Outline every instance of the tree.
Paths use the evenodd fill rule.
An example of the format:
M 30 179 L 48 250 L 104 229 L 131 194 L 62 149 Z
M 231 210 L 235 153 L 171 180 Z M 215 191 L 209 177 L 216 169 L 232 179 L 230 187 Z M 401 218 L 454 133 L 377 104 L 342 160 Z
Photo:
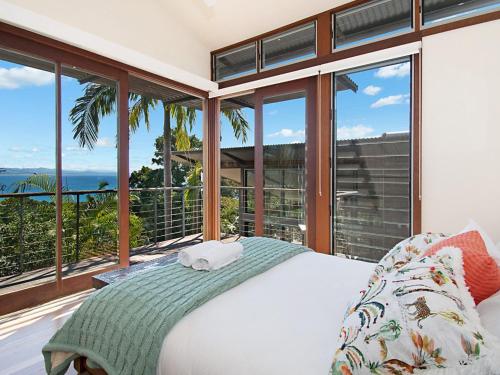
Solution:
M 162 105 L 163 115 L 163 153 L 162 157 L 164 166 L 163 177 L 164 195 L 165 227 L 166 237 L 170 232 L 171 205 L 171 197 L 172 177 L 171 165 L 172 135 L 175 135 L 176 150 L 188 150 L 191 146 L 189 134 L 195 122 L 197 113 L 195 108 L 171 103 L 164 99 L 145 95 L 129 93 L 129 125 L 130 131 L 135 132 L 143 119 L 148 131 L 150 127 L 149 111 L 158 105 Z M 95 83 L 88 83 L 85 87 L 83 96 L 77 99 L 70 113 L 70 119 L 74 125 L 73 138 L 77 140 L 81 147 L 94 148 L 99 136 L 99 127 L 101 118 L 116 111 L 116 102 L 117 98 L 116 87 L 108 86 Z M 226 109 L 221 111 L 222 115 L 226 117 L 232 127 L 235 137 L 245 143 L 247 139 L 248 123 L 240 109 Z M 171 119 L 175 120 L 175 128 L 172 130 Z

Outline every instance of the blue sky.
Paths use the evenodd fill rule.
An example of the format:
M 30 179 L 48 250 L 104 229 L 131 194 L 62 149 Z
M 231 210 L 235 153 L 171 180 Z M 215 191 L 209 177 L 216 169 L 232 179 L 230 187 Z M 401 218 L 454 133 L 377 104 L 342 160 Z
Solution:
M 0 61 L 0 117 L 1 121 L 0 152 L 0 167 L 38 167 L 55 168 L 54 146 L 55 142 L 54 117 L 55 110 L 54 95 L 54 74 Z M 410 75 L 409 62 L 350 74 L 348 75 L 359 87 L 358 92 L 346 91 L 339 92 L 337 96 L 337 133 L 340 138 L 350 138 L 376 136 L 386 132 L 409 130 L 409 109 Z M 97 146 L 92 150 L 81 149 L 72 138 L 72 125 L 67 117 L 74 102 L 82 93 L 83 87 L 74 78 L 62 77 L 63 169 L 84 170 L 116 171 L 116 114 L 103 119 Z M 264 105 L 264 144 L 272 144 L 303 142 L 305 138 L 304 98 Z M 162 134 L 163 111 L 158 107 L 151 114 L 151 128 L 149 132 L 143 126 L 131 136 L 130 151 L 130 166 L 132 171 L 144 165 L 150 165 L 154 150 L 154 139 Z M 241 141 L 236 139 L 227 120 L 223 116 L 221 132 L 222 147 L 236 147 L 242 145 Z M 246 146 L 254 145 L 253 131 L 254 127 L 253 110 L 243 109 L 251 128 Z M 202 115 L 199 111 L 193 131 L 200 139 L 202 136 Z

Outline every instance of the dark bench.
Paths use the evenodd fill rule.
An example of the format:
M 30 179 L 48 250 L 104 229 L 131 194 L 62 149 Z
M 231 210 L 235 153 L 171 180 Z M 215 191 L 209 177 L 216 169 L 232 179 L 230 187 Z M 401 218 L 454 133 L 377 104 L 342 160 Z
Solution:
M 103 273 L 92 277 L 93 288 L 99 289 L 117 281 L 122 280 L 132 274 L 138 272 L 140 272 L 163 266 L 177 261 L 177 254 L 173 254 L 164 256 L 148 261 L 132 265 L 128 267 Z

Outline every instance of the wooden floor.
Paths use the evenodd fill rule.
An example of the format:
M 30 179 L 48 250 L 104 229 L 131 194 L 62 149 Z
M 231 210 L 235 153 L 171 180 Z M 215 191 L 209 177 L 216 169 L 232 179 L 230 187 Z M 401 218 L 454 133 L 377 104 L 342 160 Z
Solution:
M 0 375 L 31 375 L 46 374 L 41 349 L 70 316 L 72 312 L 80 306 L 83 301 L 93 290 L 90 290 L 59 299 L 33 308 L 24 310 L 0 317 Z M 71 368 L 66 374 L 76 374 L 75 369 Z

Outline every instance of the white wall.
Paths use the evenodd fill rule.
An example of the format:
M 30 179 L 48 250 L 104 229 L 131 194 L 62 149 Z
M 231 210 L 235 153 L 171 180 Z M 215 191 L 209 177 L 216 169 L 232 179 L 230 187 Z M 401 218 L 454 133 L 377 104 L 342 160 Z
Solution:
M 452 232 L 460 230 L 470 217 L 475 219 L 496 241 L 500 241 L 500 20 L 498 20 L 423 38 L 423 92 L 422 143 L 423 147 L 422 178 L 423 230 Z

